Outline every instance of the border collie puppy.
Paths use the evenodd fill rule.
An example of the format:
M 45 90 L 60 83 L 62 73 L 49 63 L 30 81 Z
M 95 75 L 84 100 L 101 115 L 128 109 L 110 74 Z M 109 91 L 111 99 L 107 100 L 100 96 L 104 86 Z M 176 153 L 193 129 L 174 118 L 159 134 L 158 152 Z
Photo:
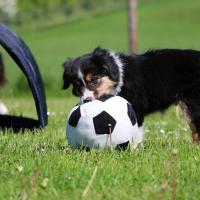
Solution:
M 105 95 L 119 95 L 131 102 L 135 110 L 139 126 L 142 130 L 144 118 L 147 115 L 156 111 L 162 111 L 169 107 L 170 105 L 179 103 L 186 116 L 186 118 L 192 131 L 193 141 L 200 141 L 200 51 L 192 50 L 165 49 L 159 50 L 152 50 L 140 55 L 126 55 L 122 53 L 115 53 L 98 47 L 90 53 L 81 56 L 70 60 L 64 63 L 64 71 L 63 78 L 64 82 L 63 89 L 67 89 L 72 83 L 73 89 L 73 94 L 80 97 L 82 102 L 99 98 Z

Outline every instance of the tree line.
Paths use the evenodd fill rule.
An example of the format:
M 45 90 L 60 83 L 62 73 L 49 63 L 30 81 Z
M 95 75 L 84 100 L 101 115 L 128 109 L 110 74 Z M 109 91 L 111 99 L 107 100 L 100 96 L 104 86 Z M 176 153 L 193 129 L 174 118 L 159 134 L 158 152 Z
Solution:
M 67 19 L 69 19 L 73 16 L 78 16 L 85 12 L 105 11 L 109 11 L 110 10 L 115 9 L 123 5 L 127 1 L 121 0 L 15 0 L 16 2 L 16 9 L 17 11 L 15 15 L 11 17 L 5 15 L 7 14 L 3 12 L 2 8 L 0 8 L 0 19 L 1 21 L 5 21 L 8 23 L 14 23 L 18 25 L 23 25 L 31 22 L 44 23 L 48 22 L 51 23 L 58 23 Z

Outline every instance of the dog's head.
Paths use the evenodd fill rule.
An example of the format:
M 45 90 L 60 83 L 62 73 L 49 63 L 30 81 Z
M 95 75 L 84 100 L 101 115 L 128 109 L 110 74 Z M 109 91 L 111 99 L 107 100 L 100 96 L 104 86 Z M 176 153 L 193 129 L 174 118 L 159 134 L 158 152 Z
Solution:
M 92 51 L 92 52 L 68 61 L 63 64 L 64 68 L 63 81 L 64 79 L 63 89 L 67 89 L 71 83 L 73 87 L 72 91 L 74 95 L 81 97 L 81 101 L 93 100 L 103 95 L 108 94 L 115 95 L 119 93 L 122 85 L 123 80 L 123 74 L 122 63 L 118 54 L 112 53 L 105 49 L 102 49 L 98 47 Z

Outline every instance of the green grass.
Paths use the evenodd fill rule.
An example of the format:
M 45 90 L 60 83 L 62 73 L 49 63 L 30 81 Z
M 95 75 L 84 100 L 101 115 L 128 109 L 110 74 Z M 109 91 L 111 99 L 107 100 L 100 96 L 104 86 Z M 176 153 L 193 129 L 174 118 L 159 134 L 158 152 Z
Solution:
M 171 199 L 173 191 L 176 189 L 177 199 L 198 199 L 200 192 L 200 183 L 199 179 L 200 171 L 198 167 L 200 163 L 200 155 L 199 146 L 192 144 L 191 139 L 190 132 L 181 115 L 174 107 L 167 111 L 165 115 L 157 114 L 150 116 L 146 119 L 146 138 L 143 146 L 134 151 L 127 151 L 123 152 L 113 151 L 104 151 L 100 152 L 94 151 L 89 152 L 79 151 L 72 151 L 66 143 L 65 133 L 67 114 L 72 106 L 76 101 L 76 99 L 70 99 L 67 105 L 65 99 L 50 98 L 48 101 L 49 110 L 51 114 L 49 118 L 49 124 L 43 132 L 36 131 L 35 134 L 28 132 L 21 134 L 14 134 L 10 131 L 1 134 L 0 141 L 0 153 L 1 157 L 0 164 L 0 199 L 22 199 L 22 196 L 26 194 L 29 199 L 81 199 L 83 193 L 92 175 L 95 168 L 97 167 L 97 173 L 85 198 L 86 199 Z M 35 117 L 34 106 L 30 103 L 28 98 L 21 99 L 15 99 L 14 104 L 12 99 L 7 100 L 12 113 L 22 110 L 24 116 Z M 178 154 L 172 155 L 174 150 L 178 150 Z M 177 186 L 173 187 L 173 181 L 176 181 Z M 20 173 L 19 167 L 22 165 L 23 169 Z M 48 178 L 48 184 L 42 183 Z
M 65 133 L 67 116 L 71 108 L 78 100 L 67 93 L 61 91 L 62 62 L 66 59 L 89 51 L 98 45 L 114 50 L 127 52 L 127 29 L 125 8 L 114 12 L 90 16 L 86 14 L 83 18 L 53 27 L 38 29 L 22 29 L 14 28 L 29 45 L 39 64 L 46 88 L 48 109 L 50 113 L 48 125 L 43 132 L 38 131 L 15 134 L 10 130 L 0 133 L 0 199 L 81 199 L 95 169 L 97 170 L 91 185 L 84 199 L 171 199 L 174 192 L 177 199 L 199 199 L 200 193 L 200 172 L 199 168 L 200 162 L 199 146 L 192 143 L 191 134 L 180 112 L 172 107 L 162 115 L 157 113 L 148 117 L 145 122 L 146 130 L 146 136 L 144 146 L 134 151 L 126 151 L 122 152 L 114 151 L 91 152 L 77 151 L 72 151 L 67 144 Z M 200 31 L 199 20 L 199 10 L 200 2 L 196 0 L 167 0 L 140 1 L 139 8 L 139 29 L 140 51 L 155 48 L 193 48 L 198 49 L 200 45 L 199 35 Z M 8 75 L 7 92 L 1 94 L 1 98 L 7 103 L 11 114 L 27 116 L 37 118 L 36 113 L 30 93 L 24 95 L 23 91 L 27 91 L 24 78 L 13 62 L 5 55 L 6 68 Z

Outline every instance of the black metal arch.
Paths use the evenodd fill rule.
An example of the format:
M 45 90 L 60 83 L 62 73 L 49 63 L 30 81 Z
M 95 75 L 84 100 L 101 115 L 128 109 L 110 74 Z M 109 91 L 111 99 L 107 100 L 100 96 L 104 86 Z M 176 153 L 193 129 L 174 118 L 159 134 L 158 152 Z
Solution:
M 23 129 L 27 129 L 42 128 L 47 125 L 48 121 L 46 100 L 44 87 L 40 72 L 37 64 L 30 50 L 25 43 L 16 33 L 11 30 L 4 24 L 0 23 L 0 43 L 2 46 L 12 58 L 15 62 L 18 65 L 25 75 L 29 85 L 34 98 L 37 113 L 38 117 L 38 120 L 28 118 L 19 116 L 0 115 L 0 128 L 12 128 L 16 131 Z

